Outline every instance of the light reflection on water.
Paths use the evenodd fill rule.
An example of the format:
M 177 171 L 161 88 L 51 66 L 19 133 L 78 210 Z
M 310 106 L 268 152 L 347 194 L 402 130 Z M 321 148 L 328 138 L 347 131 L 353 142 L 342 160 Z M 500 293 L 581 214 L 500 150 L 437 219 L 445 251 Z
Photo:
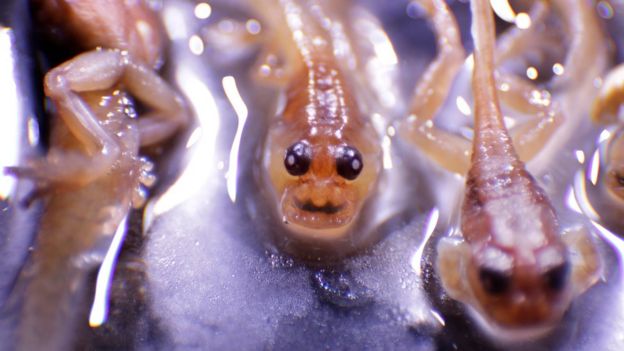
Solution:
M 242 134 L 248 115 L 248 110 L 237 89 L 235 78 L 231 76 L 228 76 L 223 78 L 222 82 L 225 93 L 236 113 L 238 120 L 236 132 L 231 147 L 229 159 L 229 166 L 226 173 L 227 185 L 227 192 L 232 202 L 236 202 L 236 196 L 238 176 L 238 165 L 240 145 Z
M 89 317 L 89 326 L 94 328 L 99 327 L 106 322 L 108 317 L 110 292 L 115 264 L 127 231 L 127 215 L 121 222 L 116 230 L 110 245 L 100 266 L 96 280 L 95 293 Z
M 13 30 L 0 25 L 0 105 L 2 108 L 2 116 L 0 119 L 0 171 L 6 166 L 13 166 L 17 165 L 19 158 L 19 138 L 22 134 L 21 130 L 20 117 L 23 112 L 19 107 L 19 103 L 17 87 L 15 83 L 15 67 L 13 43 L 14 37 Z M 0 201 L 4 200 L 14 195 L 16 183 L 14 177 L 6 175 L 2 172 L 0 172 Z
M 153 214 L 157 216 L 167 212 L 192 197 L 200 187 L 204 185 L 211 176 L 216 176 L 217 165 L 214 153 L 216 140 L 219 130 L 219 111 L 215 103 L 212 93 L 202 80 L 198 79 L 195 72 L 183 66 L 178 68 L 176 78 L 181 85 L 180 89 L 194 108 L 193 113 L 197 120 L 197 127 L 191 135 L 199 135 L 197 142 L 193 144 L 188 153 L 188 164 L 174 184 L 162 195 L 156 201 L 153 206 Z
M 438 224 L 439 216 L 439 210 L 435 207 L 430 213 L 429 217 L 426 221 L 425 231 L 421 243 L 410 259 L 410 264 L 412 268 L 416 273 L 419 278 L 422 273 L 422 265 L 423 255 L 425 248 L 426 243 L 430 240 Z

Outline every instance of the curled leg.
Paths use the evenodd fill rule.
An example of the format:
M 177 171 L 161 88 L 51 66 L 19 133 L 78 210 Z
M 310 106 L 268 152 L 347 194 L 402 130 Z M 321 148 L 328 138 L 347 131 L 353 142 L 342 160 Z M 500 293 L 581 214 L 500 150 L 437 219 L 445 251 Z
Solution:
M 437 39 L 437 57 L 429 66 L 416 86 L 410 109 L 410 117 L 400 122 L 398 126 L 398 131 L 402 137 L 415 144 L 437 162 L 446 168 L 454 172 L 463 173 L 468 169 L 471 143 L 467 140 L 439 129 L 433 123 L 433 119 L 443 103 L 447 96 L 454 78 L 464 62 L 465 55 L 456 21 L 443 0 L 419 0 L 420 4 L 425 10 L 433 26 Z
M 497 65 L 515 57 L 522 56 L 525 51 L 534 48 L 536 44 L 546 43 L 548 45 L 552 45 L 552 41 L 545 41 L 543 37 L 549 33 L 536 33 L 537 24 L 543 22 L 548 12 L 548 6 L 545 2 L 540 0 L 535 2 L 532 7 L 529 15 L 531 20 L 531 26 L 528 28 L 520 28 L 514 26 L 499 37 L 497 42 L 496 55 Z
M 414 144 L 429 157 L 447 170 L 460 174 L 465 174 L 469 168 L 470 164 L 471 147 L 472 145 L 471 141 L 460 136 L 446 131 L 435 126 L 431 120 L 423 121 L 419 120 L 412 115 L 408 119 L 404 120 L 397 126 L 400 134 Z
M 599 76 L 607 60 L 605 41 L 593 10 L 585 1 L 556 0 L 549 2 L 558 12 L 565 25 L 567 36 L 571 38 L 568 51 L 564 61 L 565 72 L 561 75 L 553 78 L 550 85 L 555 93 L 559 95 L 558 101 L 565 105 L 568 99 L 587 99 L 593 91 L 593 80 Z M 518 127 L 514 128 L 511 132 L 517 152 L 525 162 L 536 155 L 550 139 L 552 135 L 564 121 L 560 106 L 556 101 L 552 101 L 548 92 L 535 87 L 529 82 L 518 77 L 505 76 L 498 80 L 499 95 L 506 105 L 534 118 Z M 523 31 L 515 28 L 502 38 L 499 46 L 503 51 L 497 59 L 503 60 L 514 55 L 522 55 L 523 51 L 534 49 L 549 50 L 558 49 L 564 41 L 556 39 L 546 32 L 536 32 L 535 20 L 530 28 Z M 617 80 L 605 82 L 609 88 L 603 89 L 604 94 L 595 102 L 593 115 L 595 119 L 613 120 L 617 111 L 615 100 L 624 98 L 624 86 L 617 87 Z M 531 8 L 538 22 L 544 17 L 545 7 L 541 0 Z M 620 78 L 624 78 L 624 71 Z
M 510 133 L 513 140 L 515 149 L 519 156 L 523 161 L 527 161 L 531 159 L 540 151 L 564 120 L 563 114 L 556 102 L 552 100 L 548 91 L 538 88 L 531 83 L 519 77 L 511 75 L 501 75 L 497 80 L 497 87 L 500 99 L 509 107 L 530 117 L 528 121 L 512 129 Z
M 446 98 L 451 85 L 465 58 L 465 53 L 461 41 L 460 33 L 454 17 L 443 0 L 418 0 L 425 10 L 433 26 L 437 40 L 437 56 L 427 69 L 418 83 L 412 100 L 410 112 L 419 119 L 433 119 L 436 113 Z
M 253 78 L 265 85 L 283 87 L 287 85 L 292 79 L 303 67 L 303 58 L 298 48 L 297 40 L 293 36 L 293 31 L 286 16 L 280 11 L 276 11 L 274 7 L 268 6 L 269 2 L 253 1 L 249 3 L 262 23 L 263 30 L 268 32 L 256 37 L 262 46 L 262 51 L 253 69 Z M 306 21 L 314 21 L 310 17 Z M 275 4 L 275 6 L 285 6 L 280 4 Z
M 49 187 L 78 186 L 85 185 L 106 173 L 119 157 L 122 150 L 116 139 L 100 124 L 101 116 L 97 116 L 79 94 L 88 92 L 105 90 L 118 86 L 126 89 L 154 111 L 145 115 L 139 124 L 143 145 L 159 142 L 173 134 L 178 128 L 186 123 L 186 113 L 181 101 L 174 92 L 151 68 L 144 65 L 123 52 L 115 50 L 95 50 L 80 55 L 55 68 L 46 75 L 44 85 L 46 95 L 52 100 L 62 121 L 71 135 L 77 139 L 83 149 L 71 153 L 54 147 L 44 160 L 34 160 L 25 167 L 8 168 L 9 173 L 34 179 L 40 191 Z
M 615 123 L 618 119 L 618 114 L 621 106 L 624 101 L 624 64 L 621 64 L 610 71 L 604 80 L 598 95 L 594 101 L 591 112 L 591 116 L 594 121 L 604 123 Z
M 560 87 L 568 84 L 573 86 L 580 83 L 586 79 L 592 80 L 596 77 L 588 73 L 589 67 L 593 67 L 596 69 L 603 69 L 608 60 L 608 52 L 606 39 L 594 10 L 592 7 L 593 2 L 589 1 L 565 0 L 553 0 L 552 2 L 560 13 L 560 17 L 566 22 L 566 26 L 571 40 L 564 64 L 565 70 L 564 74 L 554 78 L 553 87 Z

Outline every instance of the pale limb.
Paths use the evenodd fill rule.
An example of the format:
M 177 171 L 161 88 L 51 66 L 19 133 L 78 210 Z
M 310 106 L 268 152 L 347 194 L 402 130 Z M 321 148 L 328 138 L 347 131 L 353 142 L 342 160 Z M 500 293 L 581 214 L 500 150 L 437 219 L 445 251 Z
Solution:
M 98 119 L 80 97 L 78 93 L 109 89 L 119 84 L 153 111 L 141 116 L 140 125 L 149 126 L 148 130 L 141 132 L 141 145 L 148 145 L 160 142 L 169 137 L 180 127 L 189 122 L 183 102 L 169 85 L 150 67 L 136 61 L 129 54 L 116 50 L 95 50 L 80 55 L 49 72 L 46 76 L 45 83 L 46 94 L 57 104 L 62 118 L 73 134 L 88 147 L 98 145 L 102 149 L 113 142 L 99 126 L 97 122 Z
M 301 58 L 293 55 L 283 55 L 283 51 L 278 48 L 280 45 L 274 42 L 270 43 L 266 43 L 257 60 L 252 70 L 253 74 L 253 79 L 259 82 L 263 85 L 269 86 L 286 87 L 292 81 L 294 74 L 302 68 L 302 63 Z
M 553 78 L 553 86 L 558 88 L 570 84 L 574 85 L 579 84 L 585 79 L 592 79 L 596 78 L 587 75 L 588 67 L 599 67 L 608 61 L 607 55 L 608 51 L 606 38 L 592 6 L 593 2 L 589 1 L 565 0 L 551 0 L 561 15 L 560 16 L 566 23 L 566 27 L 568 30 L 568 36 L 572 37 L 564 63 L 565 71 L 563 75 Z
M 509 107 L 532 118 L 528 121 L 510 131 L 516 151 L 523 162 L 531 159 L 540 151 L 564 120 L 561 110 L 552 100 L 549 92 L 538 88 L 533 83 L 512 75 L 499 75 L 496 80 L 499 98 Z M 543 1 L 536 1 L 532 7 L 530 15 L 531 23 L 530 28 L 522 29 L 515 26 L 500 37 L 498 41 L 496 56 L 497 65 L 513 57 L 521 56 L 525 51 L 535 49 L 536 45 L 545 47 L 549 45 L 556 45 L 557 41 L 553 38 L 543 38 L 549 33 L 537 32 L 538 25 L 543 22 L 549 9 L 547 4 Z
M 260 36 L 263 40 L 259 43 L 264 47 L 253 69 L 253 78 L 265 85 L 284 87 L 291 83 L 293 76 L 299 73 L 304 66 L 304 58 L 299 46 L 301 39 L 295 39 L 295 33 L 304 32 L 315 26 L 314 21 L 299 11 L 276 1 L 253 1 L 249 4 L 259 17 L 262 23 L 264 34 Z M 293 20 L 301 25 L 294 29 L 288 20 L 289 15 L 299 20 Z M 276 11 L 276 7 L 284 7 L 285 12 Z M 309 33 L 305 37 L 313 38 L 317 36 Z
M 33 160 L 28 166 L 11 168 L 7 171 L 20 176 L 31 178 L 37 181 L 39 188 L 46 189 L 50 184 L 83 185 L 96 179 L 109 170 L 120 155 L 121 149 L 116 140 L 99 124 L 99 119 L 79 94 L 87 92 L 109 89 L 119 85 L 154 110 L 143 117 L 139 124 L 143 145 L 157 143 L 169 137 L 180 127 L 187 123 L 187 116 L 183 103 L 171 88 L 151 68 L 133 60 L 128 54 L 117 50 L 95 50 L 80 55 L 55 68 L 46 75 L 44 85 L 46 95 L 54 102 L 59 115 L 71 134 L 84 146 L 87 154 L 73 153 L 52 149 L 45 160 Z
M 532 118 L 522 124 L 513 128 L 510 132 L 516 151 L 522 161 L 527 161 L 533 158 L 544 146 L 550 139 L 565 119 L 558 105 L 551 99 L 550 95 L 547 91 L 540 89 L 531 83 L 519 77 L 511 75 L 500 75 L 496 80 L 499 99 L 507 106 Z
M 446 169 L 459 174 L 465 174 L 470 166 L 470 158 L 472 145 L 471 141 L 460 136 L 446 131 L 435 126 L 432 121 L 428 120 L 424 121 L 419 120 L 412 115 L 406 119 L 399 122 L 396 128 L 401 136 L 417 146 L 420 151 L 424 152 L 427 156 Z
M 448 95 L 452 82 L 464 62 L 465 54 L 461 41 L 460 33 L 456 21 L 443 0 L 419 0 L 418 2 L 425 10 L 434 29 L 437 40 L 437 56 L 427 69 L 416 86 L 411 105 L 411 114 L 420 120 L 432 120 Z
M 614 123 L 618 121 L 618 114 L 621 106 L 624 102 L 624 64 L 620 64 L 615 68 L 610 71 L 604 79 L 603 83 L 599 91 L 598 95 L 594 101 L 591 112 L 591 117 L 594 121 L 604 123 Z
M 411 114 L 409 118 L 402 121 L 398 124 L 398 131 L 402 137 L 417 145 L 422 151 L 444 167 L 452 171 L 463 174 L 468 168 L 470 163 L 470 141 L 437 128 L 433 125 L 432 121 L 447 96 L 454 78 L 464 62 L 465 55 L 456 21 L 444 2 L 440 0 L 421 0 L 417 1 L 425 10 L 433 26 L 437 39 L 437 57 L 428 67 L 423 76 L 417 84 L 411 105 Z
M 574 294 L 578 295 L 582 293 L 594 284 L 601 277 L 603 265 L 600 252 L 589 230 L 584 225 L 580 227 L 569 229 L 562 234 L 562 238 L 568 248 L 571 262 L 571 279 L 574 289 Z
M 496 63 L 499 65 L 507 60 L 523 55 L 527 50 L 534 49 L 536 45 L 550 45 L 554 42 L 550 40 L 544 40 L 544 35 L 549 35 L 549 32 L 545 33 L 543 31 L 538 34 L 536 30 L 539 24 L 543 22 L 548 12 L 549 6 L 543 1 L 536 1 L 532 7 L 529 16 L 531 20 L 531 24 L 529 28 L 521 28 L 514 26 L 501 35 L 497 41 L 496 50 Z
M 465 266 L 465 262 L 469 259 L 470 251 L 470 247 L 466 242 L 448 238 L 443 238 L 438 242 L 437 249 L 436 269 L 442 285 L 445 291 L 454 299 L 464 301 L 469 293 L 469 289 L 466 285 Z

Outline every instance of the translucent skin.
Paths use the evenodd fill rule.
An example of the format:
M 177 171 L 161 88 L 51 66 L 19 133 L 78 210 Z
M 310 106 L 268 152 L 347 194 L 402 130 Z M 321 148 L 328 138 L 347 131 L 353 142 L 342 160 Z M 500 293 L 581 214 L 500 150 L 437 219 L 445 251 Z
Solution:
M 55 107 L 51 125 L 50 150 L 45 158 L 30 160 L 22 167 L 10 167 L 7 172 L 35 181 L 35 189 L 30 200 L 42 199 L 44 209 L 30 263 L 22 272 L 18 286 L 24 286 L 15 350 L 66 350 L 72 348 L 72 336 L 78 316 L 76 306 L 82 306 L 88 274 L 99 264 L 102 248 L 108 244 L 132 206 L 140 207 L 145 199 L 145 188 L 154 182 L 150 164 L 139 157 L 139 148 L 168 138 L 186 123 L 187 119 L 183 103 L 172 89 L 152 69 L 159 64 L 161 49 L 160 29 L 156 16 L 143 1 L 105 0 L 72 1 L 50 0 L 33 0 L 32 9 L 41 25 L 87 51 L 50 70 L 44 78 L 45 93 Z M 149 111 L 138 119 L 130 94 L 144 103 Z
M 473 32 L 475 65 L 472 84 L 475 100 L 475 128 L 471 164 L 466 179 L 466 189 L 461 215 L 461 231 L 464 241 L 456 244 L 447 238 L 440 241 L 437 266 L 444 286 L 452 297 L 465 303 L 478 312 L 497 337 L 505 334 L 500 331 L 509 331 L 511 336 L 535 336 L 548 330 L 560 320 L 573 299 L 596 281 L 600 272 L 600 256 L 588 232 L 580 231 L 561 235 L 556 213 L 544 191 L 540 188 L 517 154 L 503 120 L 494 79 L 494 50 L 495 34 L 492 14 L 487 0 L 473 0 L 471 4 L 473 20 Z
M 264 170 L 278 202 L 278 209 L 289 230 L 297 236 L 319 240 L 332 240 L 344 236 L 354 223 L 364 203 L 375 186 L 381 167 L 381 150 L 378 136 L 367 117 L 362 114 L 353 95 L 353 90 L 345 78 L 345 73 L 333 52 L 331 35 L 296 1 L 283 0 L 279 2 L 284 29 L 289 32 L 280 44 L 287 47 L 282 50 L 291 52 L 289 65 L 292 69 L 286 87 L 286 107 L 271 123 L 264 153 Z M 303 175 L 291 175 L 285 167 L 286 150 L 296 142 L 303 142 L 310 146 L 311 160 L 308 170 Z M 362 170 L 355 179 L 347 179 L 337 172 L 337 159 L 340 149 L 346 146 L 357 149 L 361 155 Z
M 63 329 L 74 322 L 73 315 L 76 305 L 80 305 L 86 277 L 94 262 L 80 264 L 80 257 L 97 247 L 105 236 L 110 238 L 130 209 L 133 197 L 140 185 L 141 166 L 138 156 L 139 145 L 138 130 L 134 124 L 129 125 L 125 120 L 129 118 L 123 113 L 124 107 L 118 100 L 101 107 L 98 112 L 111 112 L 114 117 L 109 119 L 110 126 L 119 132 L 119 141 L 123 143 L 123 157 L 118 158 L 115 168 L 108 176 L 101 177 L 84 185 L 67 188 L 57 187 L 47 196 L 29 269 L 23 273 L 22 279 L 28 281 L 21 315 L 17 349 L 22 350 L 40 349 L 44 345 L 52 350 L 68 349 L 69 335 Z M 82 150 L 83 146 L 68 130 L 63 124 L 56 124 L 54 128 L 52 139 L 53 146 L 63 151 Z M 96 102 L 103 101 L 98 97 L 94 96 L 87 98 L 96 106 Z M 73 165 L 65 162 L 66 168 Z
M 493 74 L 493 24 L 491 12 L 483 0 L 475 0 L 472 5 L 476 30 L 475 67 L 473 79 L 473 90 L 475 94 L 475 137 L 473 143 L 472 165 L 467 176 L 461 227 L 465 239 L 471 247 L 473 254 L 468 267 L 470 285 L 483 308 L 495 320 L 503 325 L 520 326 L 552 321 L 560 318 L 567 305 L 561 301 L 566 289 L 556 290 L 547 288 L 544 276 L 548 269 L 561 264 L 567 265 L 568 257 L 560 236 L 556 215 L 550 202 L 518 157 L 503 122 L 497 99 Z M 506 294 L 490 294 L 484 291 L 478 272 L 483 267 L 491 264 L 493 269 L 501 270 L 512 277 L 512 286 Z M 498 262 L 491 262 L 486 249 L 514 262 L 508 268 Z M 485 18 L 483 11 L 490 12 Z

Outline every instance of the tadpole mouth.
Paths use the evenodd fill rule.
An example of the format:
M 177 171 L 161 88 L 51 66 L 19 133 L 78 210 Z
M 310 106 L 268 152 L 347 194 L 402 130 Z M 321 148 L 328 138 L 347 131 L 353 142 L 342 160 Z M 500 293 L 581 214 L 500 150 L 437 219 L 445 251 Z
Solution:
M 296 201 L 296 206 L 300 209 L 307 212 L 317 212 L 324 213 L 330 215 L 335 214 L 341 211 L 344 207 L 344 205 L 334 205 L 329 202 L 322 206 L 317 206 L 313 204 L 310 200 L 306 200 L 308 201 L 302 202 Z
M 335 193 L 325 194 L 314 194 L 315 189 L 312 189 L 304 184 L 298 186 L 290 187 L 285 190 L 280 201 L 281 213 L 282 219 L 284 223 L 291 224 L 291 228 L 300 227 L 294 230 L 305 236 L 315 236 L 326 237 L 330 232 L 334 232 L 331 236 L 339 235 L 337 233 L 344 234 L 353 222 L 357 214 L 358 205 L 357 196 L 351 191 L 340 189 Z M 313 196 L 326 195 L 321 197 L 318 202 Z M 312 235 L 310 231 L 316 231 Z

